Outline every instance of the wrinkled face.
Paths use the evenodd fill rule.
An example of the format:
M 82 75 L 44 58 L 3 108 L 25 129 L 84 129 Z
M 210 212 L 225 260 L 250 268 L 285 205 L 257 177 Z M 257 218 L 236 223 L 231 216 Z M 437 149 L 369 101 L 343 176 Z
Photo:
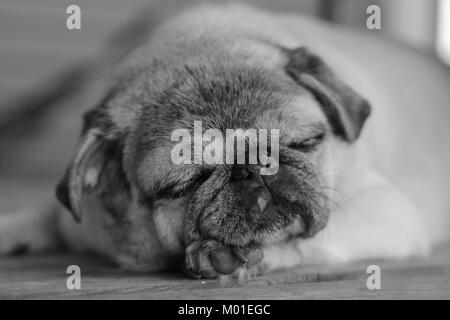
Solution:
M 59 197 L 73 212 L 77 212 L 79 199 L 84 190 L 102 181 L 107 181 L 98 194 L 102 196 L 107 209 L 117 215 L 124 214 L 139 219 L 129 211 L 139 209 L 151 215 L 155 212 L 164 216 L 165 211 L 177 211 L 178 222 L 168 219 L 164 228 L 180 235 L 186 243 L 202 239 L 214 239 L 228 245 L 241 246 L 272 243 L 298 236 L 311 237 L 326 225 L 332 200 L 330 190 L 334 188 L 334 176 L 345 156 L 345 150 L 349 140 L 355 139 L 367 115 L 357 114 L 340 103 L 353 104 L 361 102 L 342 84 L 337 84 L 315 55 L 310 58 L 304 50 L 292 56 L 289 66 L 280 70 L 268 70 L 243 63 L 231 65 L 225 63 L 184 65 L 170 71 L 172 76 L 158 82 L 157 89 L 144 95 L 134 90 L 129 109 L 113 108 L 127 100 L 123 95 L 130 95 L 130 89 L 114 91 L 105 101 L 101 108 L 95 109 L 86 116 L 85 137 L 78 151 L 85 154 L 68 169 L 69 190 L 68 196 L 59 191 Z M 176 129 L 184 129 L 193 133 L 195 121 L 202 121 L 202 130 L 215 129 L 225 134 L 227 129 L 256 129 L 279 130 L 279 167 L 273 174 L 261 174 L 264 164 L 259 161 L 250 163 L 247 149 L 244 163 L 174 163 L 172 152 L 178 141 L 172 141 L 171 136 Z M 77 179 L 83 180 L 81 189 L 73 191 Z M 300 74 L 310 72 L 309 77 L 302 78 Z M 158 76 L 145 74 L 144 79 Z
M 209 68 L 185 68 L 190 72 L 179 72 L 175 81 L 167 85 L 149 106 L 144 108 L 127 140 L 128 146 L 125 168 L 142 197 L 149 199 L 148 204 L 163 203 L 162 199 L 182 199 L 178 208 L 184 218 L 184 237 L 187 243 L 201 239 L 214 239 L 227 244 L 239 246 L 274 242 L 297 236 L 310 237 L 323 228 L 328 220 L 329 204 L 328 194 L 333 173 L 328 166 L 332 145 L 336 140 L 326 117 L 319 104 L 312 94 L 287 76 L 243 66 L 233 68 L 216 66 Z M 279 168 L 275 174 L 261 175 L 262 163 L 250 164 L 247 156 L 245 164 L 200 163 L 175 164 L 172 158 L 172 151 L 177 141 L 171 141 L 171 134 L 178 129 L 186 129 L 193 134 L 194 121 L 201 121 L 204 134 L 206 129 L 217 129 L 225 134 L 226 129 L 279 129 Z
M 227 244 L 241 246 L 255 243 L 265 243 L 284 239 L 295 236 L 311 236 L 324 227 L 328 217 L 328 207 L 326 193 L 327 180 L 322 176 L 324 159 L 327 151 L 324 146 L 332 134 L 323 113 L 311 94 L 294 83 L 281 78 L 250 69 L 220 70 L 216 67 L 205 76 L 195 69 L 163 92 L 159 100 L 165 108 L 151 107 L 145 109 L 131 138 L 134 145 L 131 172 L 136 178 L 136 182 L 143 195 L 155 200 L 162 199 L 184 198 L 183 206 L 178 209 L 184 213 L 185 220 L 184 231 L 188 241 L 203 239 L 214 239 Z M 170 140 L 173 130 L 185 128 L 193 132 L 194 120 L 202 121 L 203 132 L 208 129 L 218 129 L 225 134 L 226 129 L 280 129 L 279 169 L 275 174 L 261 175 L 262 163 L 250 164 L 248 155 L 244 164 L 230 163 L 173 164 L 172 151 L 176 143 Z M 149 119 L 164 119 L 161 124 Z

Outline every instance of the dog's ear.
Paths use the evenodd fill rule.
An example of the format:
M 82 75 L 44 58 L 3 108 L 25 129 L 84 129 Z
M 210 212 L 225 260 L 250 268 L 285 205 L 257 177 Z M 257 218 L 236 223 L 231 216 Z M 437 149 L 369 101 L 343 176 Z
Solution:
M 286 50 L 288 55 L 289 60 L 284 70 L 298 83 L 311 91 L 322 107 L 325 114 L 330 122 L 336 133 L 349 142 L 352 142 L 358 138 L 361 132 L 363 126 L 371 111 L 369 103 L 334 74 L 332 70 L 328 67 L 320 57 L 310 52 L 307 48 L 303 47 L 291 50 Z
M 99 112 L 98 109 L 94 109 L 84 115 L 84 127 L 74 155 L 63 176 L 56 188 L 56 197 L 73 215 L 77 222 L 81 221 L 82 212 L 83 196 L 86 192 L 91 193 L 102 190 L 102 185 L 111 181 L 112 177 L 101 178 L 106 175 L 117 175 L 117 172 L 106 172 L 118 166 L 111 165 L 111 162 L 118 161 L 118 140 L 112 132 L 111 125 L 105 116 L 104 112 Z
M 81 221 L 83 195 L 86 191 L 89 192 L 93 191 L 98 185 L 100 174 L 105 164 L 105 153 L 103 149 L 105 148 L 104 133 L 97 129 L 90 129 L 83 134 L 77 146 L 75 154 L 66 170 L 62 179 L 56 187 L 56 195 L 58 199 L 67 209 L 71 211 L 77 223 Z

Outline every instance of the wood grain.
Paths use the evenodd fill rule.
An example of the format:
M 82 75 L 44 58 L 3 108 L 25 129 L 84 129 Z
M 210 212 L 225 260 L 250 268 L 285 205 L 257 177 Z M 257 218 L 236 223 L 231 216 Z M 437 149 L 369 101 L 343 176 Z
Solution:
M 49 255 L 29 256 L 0 259 L 0 299 L 7 299 L 433 299 L 437 298 L 450 299 L 450 251 L 448 246 L 439 249 L 428 259 L 397 262 L 379 261 L 368 261 L 335 267 L 315 266 L 307 266 L 263 276 L 241 285 L 225 279 L 204 281 L 186 279 L 181 273 L 161 274 L 153 274 L 133 273 L 120 270 L 95 257 L 71 254 L 57 253 Z M 381 267 L 381 290 L 368 290 L 366 286 L 366 267 L 375 263 Z M 81 267 L 81 290 L 67 290 L 66 285 L 66 267 L 73 264 Z

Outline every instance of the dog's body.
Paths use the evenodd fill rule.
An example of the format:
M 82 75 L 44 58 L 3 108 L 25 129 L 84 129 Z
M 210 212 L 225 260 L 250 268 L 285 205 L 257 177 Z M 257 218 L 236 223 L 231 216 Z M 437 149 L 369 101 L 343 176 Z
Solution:
M 135 190 L 133 179 L 141 186 L 151 188 L 139 172 L 160 170 L 143 165 L 133 158 L 133 165 L 141 169 L 127 167 L 127 157 L 138 153 L 131 144 L 124 148 L 124 168 L 112 167 L 113 172 L 124 170 L 128 183 L 126 187 L 112 179 L 106 184 L 113 187 L 86 195 L 77 209 L 77 193 L 69 190 L 78 184 L 68 178 L 69 191 L 60 191 L 60 197 L 76 214 L 83 211 L 81 223 L 75 223 L 69 214 L 54 215 L 47 211 L 33 221 L 25 219 L 19 223 L 16 215 L 12 223 L 2 217 L 1 250 L 5 253 L 20 244 L 29 244 L 35 250 L 45 249 L 55 244 L 58 234 L 74 249 L 92 250 L 108 256 L 124 267 L 137 270 L 154 271 L 178 266 L 185 250 L 187 267 L 201 276 L 212 277 L 229 271 L 258 273 L 305 263 L 334 263 L 378 257 L 397 258 L 426 254 L 432 245 L 447 238 L 449 224 L 448 213 L 450 206 L 446 197 L 450 179 L 445 166 L 450 162 L 450 151 L 445 140 L 450 134 L 447 122 L 450 78 L 435 65 L 422 56 L 370 35 L 341 30 L 305 17 L 286 15 L 271 15 L 241 6 L 231 6 L 222 8 L 201 7 L 183 14 L 161 26 L 145 43 L 124 62 L 118 72 L 121 83 L 108 101 L 108 116 L 125 128 L 138 126 L 136 119 L 143 115 L 135 97 L 150 94 L 145 87 L 151 75 L 153 88 L 173 79 L 172 70 L 177 65 L 201 66 L 203 60 L 230 59 L 230 66 L 237 60 L 247 66 L 262 66 L 277 76 L 286 67 L 287 61 L 280 48 L 292 49 L 306 47 L 324 60 L 340 79 L 365 97 L 372 105 L 372 113 L 360 135 L 350 143 L 334 137 L 318 159 L 327 188 L 328 212 L 323 224 L 309 236 L 299 233 L 304 226 L 293 225 L 276 231 L 256 241 L 262 253 L 244 268 L 234 266 L 229 270 L 192 253 L 202 250 L 209 256 L 214 249 L 226 250 L 204 237 L 200 240 L 193 235 L 185 236 L 186 197 L 171 199 L 163 197 L 152 202 L 150 211 L 142 209 L 142 201 L 131 201 L 141 191 Z M 308 118 L 325 120 L 311 95 L 305 98 L 295 96 L 286 103 L 287 114 L 297 108 Z M 94 170 L 88 174 L 81 170 L 86 187 L 98 184 L 99 173 Z M 97 137 L 97 132 L 89 136 L 89 124 L 78 152 Z M 120 194 L 108 200 L 108 209 L 98 195 Z M 421 89 L 424 81 L 433 81 L 432 92 Z M 140 140 L 142 131 L 136 131 L 126 138 Z M 36 231 L 32 238 L 22 236 L 32 228 Z M 209 235 L 217 241 L 217 236 L 208 228 Z M 164 121 L 161 112 L 158 118 L 149 121 Z M 223 244 L 235 243 L 224 238 Z M 231 262 L 217 258 L 222 263 Z

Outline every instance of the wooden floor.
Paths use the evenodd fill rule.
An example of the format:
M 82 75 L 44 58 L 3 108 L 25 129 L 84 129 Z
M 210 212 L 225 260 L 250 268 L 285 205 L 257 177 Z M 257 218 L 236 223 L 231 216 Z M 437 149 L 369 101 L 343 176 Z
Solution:
M 425 299 L 450 299 L 450 249 L 442 247 L 427 260 L 415 260 L 399 262 L 371 261 L 332 268 L 311 266 L 277 273 L 261 277 L 244 284 L 239 284 L 225 278 L 218 280 L 189 280 L 181 274 L 146 274 L 125 272 L 105 263 L 97 258 L 70 254 L 58 254 L 9 258 L 0 258 L 0 299 L 7 299 Z M 369 290 L 366 285 L 367 278 L 366 267 L 375 263 L 381 267 L 381 290 Z M 81 268 L 81 289 L 68 290 L 66 286 L 67 277 L 66 268 L 74 264 Z

